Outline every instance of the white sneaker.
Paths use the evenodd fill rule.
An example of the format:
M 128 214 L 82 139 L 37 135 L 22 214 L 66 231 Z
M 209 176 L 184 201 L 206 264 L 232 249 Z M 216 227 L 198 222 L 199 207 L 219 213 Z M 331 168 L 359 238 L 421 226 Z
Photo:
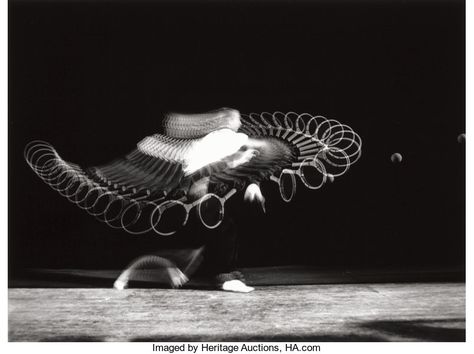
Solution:
M 126 281 L 120 280 L 122 279 L 117 279 L 114 283 L 114 288 L 118 290 L 123 290 L 127 288 L 128 288 L 128 282 Z
M 248 286 L 240 280 L 235 279 L 233 280 L 226 281 L 221 285 L 221 289 L 225 291 L 236 292 L 242 293 L 246 293 L 250 292 L 254 290 L 254 288 Z

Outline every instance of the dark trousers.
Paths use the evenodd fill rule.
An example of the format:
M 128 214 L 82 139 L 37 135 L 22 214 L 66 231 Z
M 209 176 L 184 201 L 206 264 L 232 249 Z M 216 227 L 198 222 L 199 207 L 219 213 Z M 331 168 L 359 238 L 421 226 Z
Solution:
M 205 230 L 203 236 L 205 244 L 204 259 L 202 270 L 203 273 L 207 275 L 214 276 L 223 273 L 229 273 L 235 270 L 237 258 L 238 246 L 237 244 L 238 236 L 236 225 L 230 216 L 226 216 L 218 228 Z

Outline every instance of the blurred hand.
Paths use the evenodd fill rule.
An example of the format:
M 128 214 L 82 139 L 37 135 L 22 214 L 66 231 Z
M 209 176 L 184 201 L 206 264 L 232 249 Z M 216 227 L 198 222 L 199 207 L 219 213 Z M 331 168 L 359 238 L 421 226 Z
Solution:
M 188 196 L 192 199 L 196 199 L 196 200 L 208 193 L 208 189 L 210 177 L 205 177 L 193 183 L 190 188 L 188 192 Z
M 229 167 L 234 168 L 245 163 L 249 162 L 251 159 L 259 154 L 259 151 L 255 149 L 248 149 L 238 155 L 238 158 L 237 158 L 232 161 L 228 163 Z
M 189 281 L 188 277 L 178 268 L 170 267 L 171 268 L 167 268 L 167 269 L 170 279 L 171 286 L 174 288 L 179 288 Z
M 247 188 L 244 194 L 244 200 L 247 201 L 251 202 L 258 201 L 260 204 L 264 212 L 266 212 L 265 205 L 265 199 L 262 194 L 260 187 L 256 184 L 252 182 Z

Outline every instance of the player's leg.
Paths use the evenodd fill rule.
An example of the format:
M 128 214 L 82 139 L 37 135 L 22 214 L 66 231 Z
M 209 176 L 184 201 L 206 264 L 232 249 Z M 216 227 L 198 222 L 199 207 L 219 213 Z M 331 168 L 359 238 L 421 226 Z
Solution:
M 241 292 L 249 292 L 255 289 L 246 285 L 244 275 L 235 269 L 238 247 L 237 243 L 238 239 L 237 229 L 233 220 L 227 217 L 217 229 L 209 231 L 206 236 L 207 240 L 206 245 L 206 251 L 207 265 L 209 269 L 209 273 L 213 276 L 218 288 L 226 291 Z

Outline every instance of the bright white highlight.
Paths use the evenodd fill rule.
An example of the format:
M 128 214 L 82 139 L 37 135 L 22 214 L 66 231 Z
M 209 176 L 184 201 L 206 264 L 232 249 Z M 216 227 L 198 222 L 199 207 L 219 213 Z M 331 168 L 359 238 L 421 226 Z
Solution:
M 218 161 L 237 152 L 241 147 L 247 144 L 248 140 L 248 135 L 241 133 L 237 133 L 230 129 L 224 128 L 210 133 L 203 138 L 193 144 L 193 148 L 186 152 L 183 158 L 184 166 L 184 171 L 186 175 L 192 174 L 194 172 L 205 166 Z
M 246 284 L 239 280 L 232 280 L 224 282 L 221 286 L 222 290 L 226 291 L 242 293 L 246 293 L 250 292 L 254 290 L 254 288 L 246 285 Z
M 249 185 L 248 186 L 244 194 L 244 200 L 252 202 L 256 200 L 260 203 L 262 207 L 264 212 L 266 212 L 265 207 L 265 199 L 262 194 L 260 187 L 257 184 L 253 183 Z

